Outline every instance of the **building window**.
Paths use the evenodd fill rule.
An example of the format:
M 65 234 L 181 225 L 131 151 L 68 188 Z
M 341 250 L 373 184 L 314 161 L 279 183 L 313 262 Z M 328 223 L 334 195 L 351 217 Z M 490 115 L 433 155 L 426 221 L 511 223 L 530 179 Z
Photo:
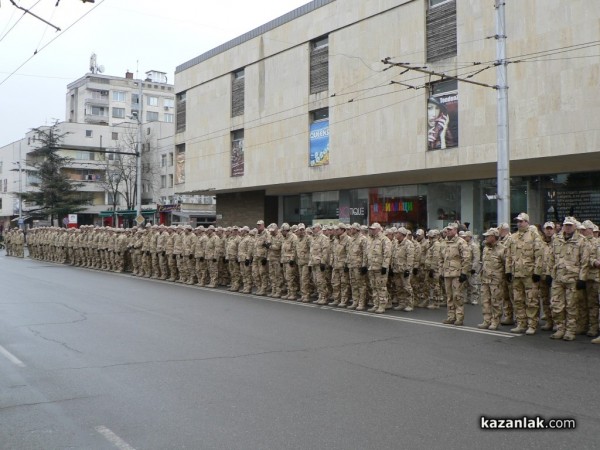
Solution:
M 310 58 L 310 94 L 313 94 L 328 90 L 328 37 L 325 36 L 312 41 L 310 45 L 311 49 Z
M 185 153 L 186 151 L 185 144 L 181 144 L 176 146 L 176 154 L 175 177 L 175 184 L 181 184 L 185 183 Z
M 172 167 L 174 163 L 174 156 L 173 152 L 170 152 L 169 155 L 169 166 Z
M 244 140 L 244 130 L 243 129 L 232 132 L 231 163 L 231 177 L 244 176 L 244 152 L 243 148 Z
M 456 11 L 456 0 L 430 0 L 426 18 L 427 28 L 426 34 L 427 38 L 427 61 L 432 62 L 456 56 L 457 54 L 457 34 Z
M 148 111 L 147 111 L 147 122 L 159 121 L 158 120 L 159 117 L 158 112 Z
M 147 99 L 147 105 L 150 106 L 158 106 L 158 97 L 152 96 L 148 96 Z
M 168 187 L 170 188 L 174 187 L 173 186 L 174 177 L 173 174 L 169 174 L 168 177 Z
M 245 69 L 241 69 L 236 71 L 232 75 L 232 106 L 231 117 L 239 116 L 244 114 L 244 106 L 245 84 Z
M 309 167 L 328 165 L 330 157 L 329 152 L 329 112 L 327 107 L 310 112 L 310 117 L 311 121 L 309 139 L 310 143 L 309 156 Z
M 176 94 L 176 132 L 182 132 L 186 130 L 186 92 Z
M 166 188 L 166 179 L 167 179 L 166 175 L 161 175 L 160 181 L 161 183 L 161 188 Z
M 113 107 L 112 110 L 112 117 L 115 118 L 125 118 L 125 108 L 117 108 Z
M 86 129 L 85 134 L 87 138 L 91 138 L 93 133 L 92 134 L 92 130 L 87 130 Z
M 175 122 L 174 121 L 174 114 L 169 113 L 165 113 L 164 116 L 164 122 L 171 123 Z
M 161 167 L 166 167 L 167 163 L 167 156 L 166 154 L 162 154 L 161 157 Z
M 444 149 L 458 146 L 458 88 L 456 80 L 449 80 L 429 84 L 429 97 L 427 103 L 428 139 L 428 150 Z
M 118 132 L 112 132 L 112 140 L 116 141 L 117 140 L 119 139 Z
M 172 98 L 165 98 L 164 101 L 164 107 L 168 108 L 172 108 L 175 106 L 174 99 Z
M 125 102 L 126 100 L 126 93 L 123 91 L 113 91 L 112 94 L 112 100 L 114 101 L 121 102 Z

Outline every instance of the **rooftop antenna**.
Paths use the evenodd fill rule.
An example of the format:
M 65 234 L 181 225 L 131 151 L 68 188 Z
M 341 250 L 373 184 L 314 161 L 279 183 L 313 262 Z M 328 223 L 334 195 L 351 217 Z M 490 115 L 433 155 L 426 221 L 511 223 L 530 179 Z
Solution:
M 90 66 L 89 68 L 91 73 L 94 74 L 99 73 L 103 73 L 104 71 L 104 66 L 102 65 L 98 65 L 97 62 L 97 57 L 95 53 L 92 53 L 92 54 L 90 58 Z

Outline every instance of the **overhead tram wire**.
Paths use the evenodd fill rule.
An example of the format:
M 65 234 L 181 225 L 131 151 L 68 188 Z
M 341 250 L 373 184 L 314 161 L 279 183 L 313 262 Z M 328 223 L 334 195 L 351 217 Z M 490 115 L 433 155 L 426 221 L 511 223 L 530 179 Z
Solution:
M 43 46 L 40 48 L 35 50 L 33 54 L 28 58 L 20 65 L 6 77 L 0 82 L 0 86 L 2 85 L 16 73 L 20 69 L 26 64 L 34 57 L 47 47 L 57 39 L 62 36 L 70 29 L 89 14 L 99 6 L 103 4 L 106 0 L 100 0 L 100 2 L 96 4 L 88 11 L 81 16 L 56 36 Z
M 20 21 L 24 18 L 27 13 L 25 12 L 24 11 L 20 18 L 12 25 L 13 26 L 0 37 L 0 42 L 13 30 Z M 38 0 L 33 6 L 28 9 L 32 9 L 42 0 Z M 14 10 L 13 13 L 14 15 Z
M 192 138 L 186 141 L 186 144 L 196 144 L 210 141 L 228 136 L 231 131 L 231 127 L 227 127 L 209 132 Z M 308 102 L 301 105 L 289 108 L 285 110 L 273 113 L 245 122 L 245 124 L 251 124 L 255 122 L 260 122 L 266 118 L 278 115 L 298 109 L 309 105 L 316 102 Z M 355 99 L 351 99 L 344 102 L 329 106 L 330 109 L 346 105 L 353 102 L 366 100 L 387 95 L 391 95 L 398 92 L 402 92 L 403 90 L 397 91 L 365 97 L 359 97 Z M 262 126 L 271 125 L 300 117 L 304 116 L 306 112 L 293 115 L 265 124 L 254 127 L 245 127 L 245 130 L 249 130 L 262 127 Z M 427 75 L 422 75 L 402 81 L 410 81 L 426 79 Z M 406 89 L 422 89 L 429 83 L 421 83 L 415 87 L 411 87 Z M 478 70 L 461 73 L 460 76 L 468 75 L 472 72 L 481 72 L 481 69 L 476 69 Z M 399 83 L 394 83 L 390 82 L 377 87 L 383 87 Z M 486 70 L 493 66 L 484 68 Z M 371 90 L 374 88 L 367 88 L 366 89 Z

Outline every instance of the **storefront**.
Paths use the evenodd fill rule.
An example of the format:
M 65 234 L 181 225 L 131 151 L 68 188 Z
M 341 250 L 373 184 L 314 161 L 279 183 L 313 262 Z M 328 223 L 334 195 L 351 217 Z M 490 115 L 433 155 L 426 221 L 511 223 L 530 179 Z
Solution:
M 449 222 L 457 221 L 466 225 L 471 230 L 478 234 L 493 226 L 497 226 L 497 199 L 495 178 L 465 181 L 316 192 L 282 197 L 282 221 L 290 223 L 321 224 L 352 223 L 367 224 L 378 222 L 385 226 L 404 226 L 410 229 L 425 228 L 441 228 Z M 569 214 L 582 220 L 587 219 L 600 224 L 600 172 L 578 173 L 515 177 L 511 177 L 511 217 L 515 217 L 520 211 L 528 211 L 532 224 L 542 225 L 546 220 L 559 221 Z

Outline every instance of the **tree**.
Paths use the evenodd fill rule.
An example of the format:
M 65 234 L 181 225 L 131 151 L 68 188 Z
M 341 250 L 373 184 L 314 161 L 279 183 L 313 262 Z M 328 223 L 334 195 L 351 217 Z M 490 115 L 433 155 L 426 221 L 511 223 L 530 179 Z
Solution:
M 111 194 L 113 211 L 116 211 L 117 206 L 121 204 L 120 199 L 124 202 L 125 209 L 130 210 L 136 210 L 137 203 L 137 128 L 131 128 L 122 134 L 114 153 L 107 152 L 106 155 L 114 155 L 106 158 L 106 175 L 105 180 L 102 184 L 105 191 Z M 147 185 L 154 191 L 159 173 L 158 164 L 154 162 L 142 161 L 142 183 Z M 144 139 L 143 146 L 146 150 L 142 152 L 150 155 L 152 134 L 147 134 Z M 147 155 L 144 159 L 148 159 Z
M 31 215 L 50 217 L 52 223 L 57 219 L 63 218 L 69 214 L 79 212 L 85 209 L 82 205 L 87 201 L 77 189 L 82 186 L 82 183 L 77 183 L 72 180 L 63 172 L 63 168 L 68 167 L 73 159 L 59 155 L 60 145 L 66 133 L 61 133 L 57 123 L 48 128 L 34 128 L 36 139 L 39 143 L 37 148 L 28 154 L 32 168 L 26 171 L 37 180 L 29 183 L 38 190 L 31 192 L 23 193 L 23 200 L 36 206 L 28 211 Z

